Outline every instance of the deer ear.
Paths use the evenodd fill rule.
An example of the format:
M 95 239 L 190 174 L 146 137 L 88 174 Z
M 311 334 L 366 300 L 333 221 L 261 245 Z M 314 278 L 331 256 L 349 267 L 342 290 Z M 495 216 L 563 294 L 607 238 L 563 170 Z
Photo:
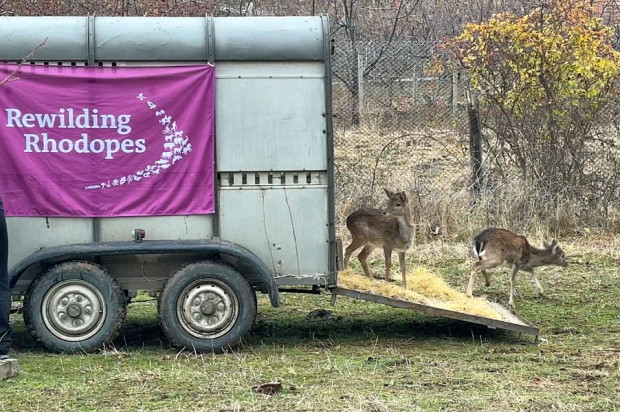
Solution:
M 555 245 L 554 245 L 552 250 L 552 254 L 556 254 L 558 250 L 559 246 L 557 244 Z
M 556 246 L 558 244 L 556 240 L 557 239 L 553 239 L 550 245 L 551 246 Z
M 406 202 L 407 200 L 407 196 L 405 192 L 406 191 L 403 191 L 399 194 L 401 194 L 404 201 Z
M 391 197 L 395 194 L 386 188 L 383 188 L 383 189 L 385 193 L 388 197 Z

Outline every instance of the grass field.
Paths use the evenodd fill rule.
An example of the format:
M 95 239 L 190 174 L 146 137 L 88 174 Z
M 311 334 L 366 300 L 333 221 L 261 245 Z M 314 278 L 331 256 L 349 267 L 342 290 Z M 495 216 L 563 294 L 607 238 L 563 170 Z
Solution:
M 0 382 L 0 411 L 62 410 L 190 410 L 227 411 L 248 410 L 283 411 L 299 410 L 328 411 L 416 411 L 521 410 L 544 411 L 620 411 L 620 249 L 617 243 L 581 250 L 578 242 L 565 248 L 580 256 L 571 258 L 568 269 L 544 269 L 539 274 L 547 295 L 538 300 L 527 275 L 519 276 L 516 300 L 518 311 L 541 329 L 541 340 L 536 344 L 533 337 L 492 330 L 454 321 L 428 317 L 405 310 L 339 297 L 335 307 L 330 307 L 330 296 L 282 295 L 283 308 L 272 309 L 264 297 L 259 298 L 259 313 L 251 335 L 237 351 L 222 355 L 198 355 L 171 349 L 157 323 L 155 302 L 146 298 L 130 305 L 126 327 L 112 349 L 93 355 L 51 355 L 35 345 L 25 329 L 21 315 L 14 315 L 16 350 L 22 372 L 16 379 Z M 467 275 L 460 245 L 427 244 L 423 253 L 407 255 L 410 266 L 424 266 L 443 276 L 452 285 L 461 288 Z M 491 288 L 484 290 L 482 278 L 478 280 L 476 292 L 505 303 L 508 295 L 507 271 L 493 275 Z M 282 381 L 282 391 L 270 397 L 252 392 L 252 386 L 271 381 Z M 331 310 L 334 318 L 313 320 L 308 313 L 319 308 Z M 375 258 L 375 270 L 382 270 L 382 259 Z

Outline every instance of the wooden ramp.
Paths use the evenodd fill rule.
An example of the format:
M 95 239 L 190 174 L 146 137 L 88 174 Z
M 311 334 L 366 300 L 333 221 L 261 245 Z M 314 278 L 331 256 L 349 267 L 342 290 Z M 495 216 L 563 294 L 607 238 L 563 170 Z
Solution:
M 492 329 L 501 329 L 538 336 L 539 334 L 539 329 L 520 316 L 510 311 L 497 303 L 487 302 L 489 306 L 501 314 L 504 320 L 499 320 L 466 313 L 448 310 L 425 304 L 415 303 L 388 297 L 340 287 L 336 287 L 333 291 L 334 294 L 361 300 L 383 304 L 395 307 L 409 309 L 432 316 L 444 317 L 486 326 Z

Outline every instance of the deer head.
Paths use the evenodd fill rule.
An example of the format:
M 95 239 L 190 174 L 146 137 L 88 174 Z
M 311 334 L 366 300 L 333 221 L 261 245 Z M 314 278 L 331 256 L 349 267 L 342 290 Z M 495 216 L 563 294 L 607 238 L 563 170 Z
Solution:
M 555 265 L 563 267 L 567 267 L 568 263 L 565 259 L 565 255 L 563 251 L 555 239 L 553 239 L 550 244 L 543 241 L 543 246 L 544 250 L 548 252 L 548 256 L 544 260 L 545 263 L 549 265 Z
M 396 217 L 403 217 L 409 214 L 408 200 L 405 192 L 393 192 L 385 188 L 384 187 L 384 191 L 388 198 L 388 203 L 386 208 L 384 211 L 384 215 L 388 215 Z

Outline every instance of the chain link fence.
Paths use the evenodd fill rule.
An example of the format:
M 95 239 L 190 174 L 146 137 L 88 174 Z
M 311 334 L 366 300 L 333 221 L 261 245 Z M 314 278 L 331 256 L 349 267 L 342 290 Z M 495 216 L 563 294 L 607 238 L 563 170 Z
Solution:
M 372 42 L 354 47 L 337 44 L 332 60 L 335 152 L 339 228 L 343 230 L 345 217 L 360 206 L 382 207 L 385 203 L 382 187 L 407 191 L 418 228 L 418 242 L 436 236 L 464 239 L 485 226 L 502 226 L 521 232 L 537 230 L 548 231 L 577 230 L 586 225 L 619 231 L 620 177 L 616 177 L 620 158 L 619 142 L 620 104 L 609 109 L 609 125 L 601 125 L 609 137 L 597 153 L 590 151 L 584 163 L 591 174 L 599 177 L 588 188 L 588 196 L 571 195 L 565 198 L 544 192 L 521 178 L 518 171 L 504 166 L 496 160 L 503 152 L 494 133 L 485 121 L 485 113 L 479 113 L 467 104 L 461 72 L 440 76 L 430 74 L 428 70 L 436 44 L 420 42 L 377 43 Z M 482 148 L 482 169 L 479 174 L 474 174 L 471 148 L 477 148 L 470 118 L 481 118 L 478 147 Z M 605 204 L 592 204 L 592 198 L 597 196 L 597 187 L 605 192 Z
M 343 227 L 345 217 L 358 207 L 367 206 L 381 207 L 384 203 L 383 186 L 393 190 L 405 190 L 412 196 L 411 203 L 423 233 L 442 234 L 450 226 L 447 209 L 452 201 L 467 201 L 470 173 L 468 119 L 463 90 L 458 87 L 459 77 L 457 73 L 448 76 L 440 77 L 428 73 L 428 66 L 433 55 L 434 43 L 409 42 L 405 43 L 379 44 L 374 43 L 354 48 L 335 48 L 332 64 L 333 68 L 334 123 L 338 213 Z

